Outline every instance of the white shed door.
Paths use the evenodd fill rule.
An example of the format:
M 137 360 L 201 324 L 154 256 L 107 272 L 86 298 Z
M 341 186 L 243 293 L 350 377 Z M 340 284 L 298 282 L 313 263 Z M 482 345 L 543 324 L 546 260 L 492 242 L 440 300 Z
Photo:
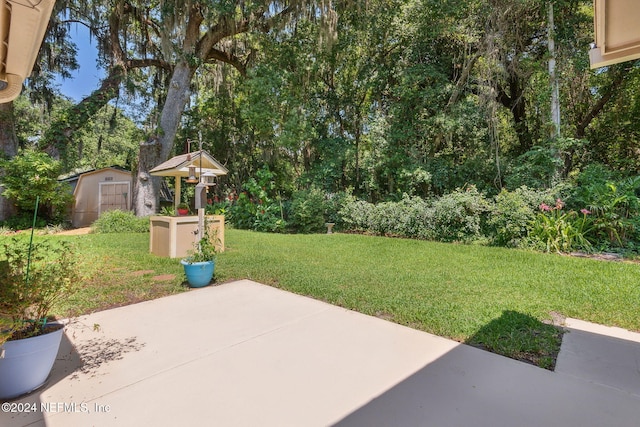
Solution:
M 130 182 L 114 182 L 112 183 L 100 183 L 100 199 L 99 203 L 100 207 L 100 213 L 117 209 L 125 211 L 129 210 Z

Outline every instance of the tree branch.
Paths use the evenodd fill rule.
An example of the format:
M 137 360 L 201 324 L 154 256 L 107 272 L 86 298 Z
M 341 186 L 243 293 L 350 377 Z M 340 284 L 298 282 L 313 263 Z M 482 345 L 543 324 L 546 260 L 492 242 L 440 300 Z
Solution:
M 214 61 L 220 61 L 231 65 L 238 70 L 243 77 L 246 76 L 246 65 L 237 57 L 231 53 L 213 48 L 209 52 L 209 54 L 206 59 L 207 62 Z
M 624 84 L 626 76 L 632 68 L 632 63 L 626 63 L 624 67 L 616 68 L 616 73 L 611 83 L 606 88 L 602 96 L 577 125 L 575 133 L 576 138 L 581 139 L 585 137 L 586 129 L 603 109 L 605 106 Z
M 150 67 L 155 67 L 164 69 L 168 71 L 172 71 L 173 67 L 170 63 L 162 60 L 151 58 L 145 58 L 141 59 L 132 59 L 125 61 L 125 63 L 127 70 Z
M 118 93 L 120 85 L 126 74 L 125 70 L 121 66 L 113 67 L 109 70 L 109 75 L 101 82 L 101 86 L 77 104 L 66 110 L 49 128 L 44 135 L 39 145 L 46 152 L 54 158 L 59 159 L 60 155 L 73 140 L 73 133 L 84 126 L 92 117 L 112 99 L 116 97 Z

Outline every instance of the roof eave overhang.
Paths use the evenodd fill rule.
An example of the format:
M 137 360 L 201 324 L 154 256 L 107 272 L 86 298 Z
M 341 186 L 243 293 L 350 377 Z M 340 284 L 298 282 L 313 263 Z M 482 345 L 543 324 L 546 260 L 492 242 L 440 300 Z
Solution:
M 638 22 L 640 18 L 640 3 L 636 0 L 618 0 L 614 1 L 594 0 L 594 21 L 595 45 L 589 52 L 590 65 L 592 69 L 640 58 L 640 26 Z
M 23 81 L 30 76 L 48 24 L 55 0 L 0 0 L 0 103 L 6 103 L 15 99 L 21 93 Z

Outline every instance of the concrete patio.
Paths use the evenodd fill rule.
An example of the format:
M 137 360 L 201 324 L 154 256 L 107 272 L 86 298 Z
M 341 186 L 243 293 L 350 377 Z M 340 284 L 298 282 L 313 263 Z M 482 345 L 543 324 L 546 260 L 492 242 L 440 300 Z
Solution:
M 84 316 L 69 324 L 50 381 L 39 391 L 4 406 L 0 416 L 1 427 L 30 426 L 331 426 L 637 426 L 640 421 L 640 335 L 568 319 L 566 336 L 555 373 L 439 337 L 253 282 L 244 280 Z

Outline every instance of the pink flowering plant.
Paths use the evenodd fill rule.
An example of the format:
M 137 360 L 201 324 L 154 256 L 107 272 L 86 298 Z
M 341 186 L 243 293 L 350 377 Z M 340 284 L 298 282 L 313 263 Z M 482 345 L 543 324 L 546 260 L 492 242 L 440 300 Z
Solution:
M 532 241 L 544 247 L 547 252 L 567 253 L 573 250 L 580 249 L 588 251 L 592 250 L 592 243 L 586 238 L 592 227 L 592 222 L 589 216 L 592 213 L 586 209 L 581 209 L 579 213 L 572 210 L 564 210 L 565 204 L 559 197 L 553 207 L 542 202 L 539 207 L 540 211 L 530 226 L 529 236 Z

